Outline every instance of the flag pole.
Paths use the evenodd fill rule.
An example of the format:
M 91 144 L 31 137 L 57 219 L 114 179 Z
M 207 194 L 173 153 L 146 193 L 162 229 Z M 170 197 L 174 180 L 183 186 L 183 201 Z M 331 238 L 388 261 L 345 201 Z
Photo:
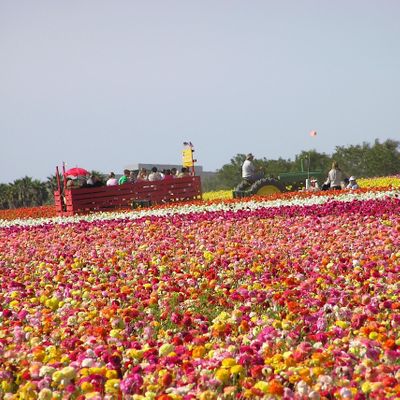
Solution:
M 310 152 L 308 152 L 308 156 L 307 154 L 308 160 L 307 176 L 306 183 L 306 190 L 309 189 L 310 185 Z M 311 137 L 316 137 L 317 133 L 315 130 L 313 130 L 309 133 Z

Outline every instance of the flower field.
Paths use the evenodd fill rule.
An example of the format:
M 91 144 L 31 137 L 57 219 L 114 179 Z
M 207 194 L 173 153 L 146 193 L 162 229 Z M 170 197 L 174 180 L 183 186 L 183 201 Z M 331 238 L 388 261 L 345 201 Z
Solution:
M 0 399 L 155 399 L 159 400 L 268 399 L 400 399 L 400 191 L 392 188 L 339 192 L 283 194 L 270 199 L 257 199 L 201 202 L 131 212 L 101 214 L 63 219 L 45 215 L 32 219 L 1 219 L 0 229 Z

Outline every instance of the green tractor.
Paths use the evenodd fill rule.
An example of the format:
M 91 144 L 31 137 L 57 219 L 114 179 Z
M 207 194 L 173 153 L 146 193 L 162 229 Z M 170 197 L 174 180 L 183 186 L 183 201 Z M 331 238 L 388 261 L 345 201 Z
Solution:
M 264 196 L 269 196 L 273 194 L 291 191 L 297 191 L 306 188 L 306 181 L 312 177 L 317 180 L 320 186 L 324 179 L 324 175 L 322 171 L 304 171 L 300 172 L 281 173 L 276 177 L 266 177 L 258 180 L 253 183 L 243 180 L 236 187 L 233 192 L 233 198 L 239 198 L 248 197 L 253 195 Z

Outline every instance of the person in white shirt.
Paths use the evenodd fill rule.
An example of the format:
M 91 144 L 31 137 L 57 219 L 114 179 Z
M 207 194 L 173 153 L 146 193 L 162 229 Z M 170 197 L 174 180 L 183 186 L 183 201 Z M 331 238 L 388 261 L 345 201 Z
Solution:
M 339 167 L 339 164 L 335 161 L 333 161 L 331 170 L 329 171 L 327 181 L 323 184 L 334 190 L 338 190 L 342 189 L 342 183 L 344 179 L 345 178 L 343 173 Z
M 149 174 L 148 179 L 148 181 L 158 181 L 163 179 L 162 173 L 158 172 L 157 167 L 153 167 L 151 171 L 153 171 Z
M 106 186 L 113 186 L 118 185 L 118 181 L 115 177 L 114 171 L 113 173 L 112 171 L 109 175 L 108 180 L 106 182 Z
M 357 184 L 356 179 L 354 176 L 351 176 L 349 179 L 349 183 L 346 188 L 347 189 L 351 189 L 356 190 L 354 189 L 359 189 L 359 185 Z
M 263 177 L 263 173 L 261 171 L 257 171 L 257 170 L 253 162 L 254 158 L 254 156 L 250 153 L 246 155 L 246 158 L 242 166 L 242 178 L 246 181 L 252 183 L 262 178 Z

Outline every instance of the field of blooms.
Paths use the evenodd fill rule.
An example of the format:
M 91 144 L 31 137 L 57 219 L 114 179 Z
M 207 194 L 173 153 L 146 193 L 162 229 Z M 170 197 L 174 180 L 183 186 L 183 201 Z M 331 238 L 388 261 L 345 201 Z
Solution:
M 97 214 L 83 217 L 0 220 L 0 399 L 108 399 L 155 400 L 278 399 L 400 399 L 400 193 L 398 189 L 363 190 L 352 192 L 284 194 L 270 199 L 256 199 L 202 202 L 122 213 Z

